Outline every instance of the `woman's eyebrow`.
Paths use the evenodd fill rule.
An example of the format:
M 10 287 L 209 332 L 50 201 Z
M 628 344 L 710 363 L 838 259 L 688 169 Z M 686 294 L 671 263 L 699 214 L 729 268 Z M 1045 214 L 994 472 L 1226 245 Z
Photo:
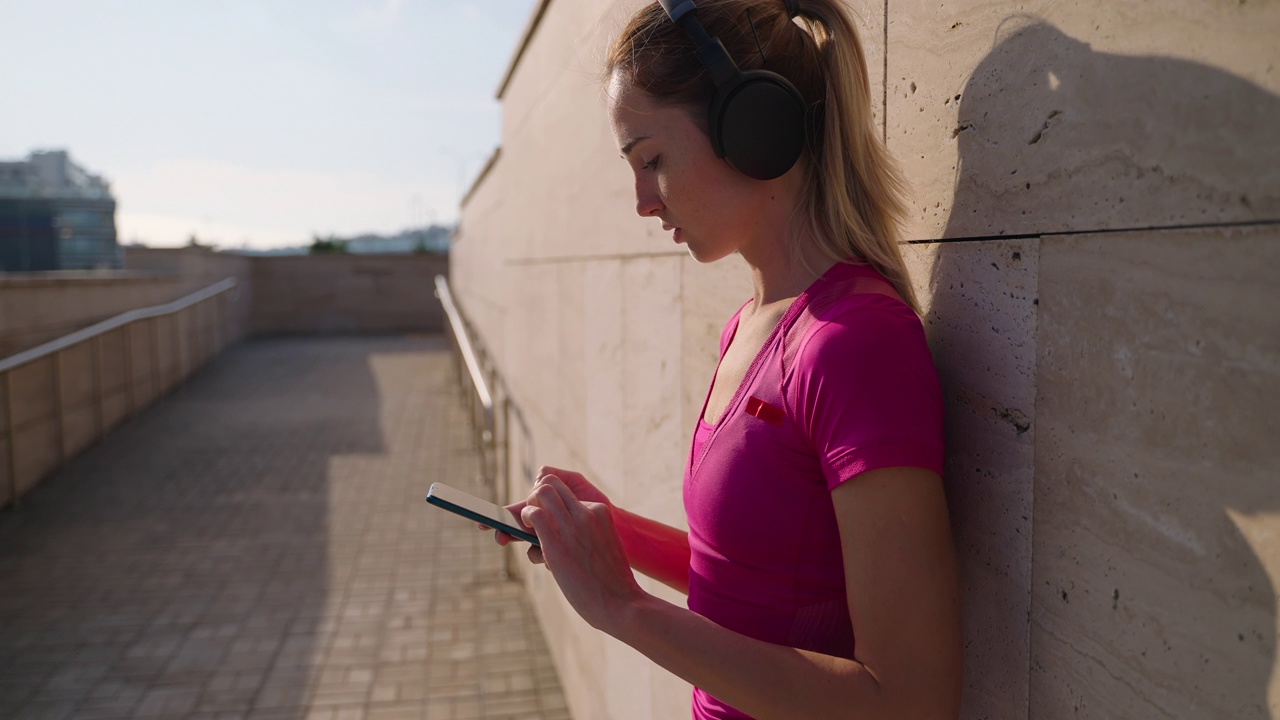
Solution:
M 649 138 L 649 136 L 640 136 L 630 140 L 621 147 L 621 153 L 624 158 L 629 155 L 634 146 L 640 142 Z

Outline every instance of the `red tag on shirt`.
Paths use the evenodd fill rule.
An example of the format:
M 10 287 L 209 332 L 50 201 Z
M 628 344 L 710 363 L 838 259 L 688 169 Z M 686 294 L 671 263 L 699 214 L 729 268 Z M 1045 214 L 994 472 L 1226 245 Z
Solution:
M 746 407 L 747 413 L 771 424 L 780 426 L 784 420 L 785 414 L 783 410 L 759 399 L 750 395 Z

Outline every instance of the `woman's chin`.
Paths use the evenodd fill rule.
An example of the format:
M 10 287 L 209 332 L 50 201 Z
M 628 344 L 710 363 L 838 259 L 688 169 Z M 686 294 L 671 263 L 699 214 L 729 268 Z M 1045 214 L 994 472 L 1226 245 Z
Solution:
M 691 258 L 701 264 L 711 264 L 719 261 L 733 254 L 732 252 L 707 252 L 705 248 L 700 248 L 692 244 L 687 244 L 686 247 Z

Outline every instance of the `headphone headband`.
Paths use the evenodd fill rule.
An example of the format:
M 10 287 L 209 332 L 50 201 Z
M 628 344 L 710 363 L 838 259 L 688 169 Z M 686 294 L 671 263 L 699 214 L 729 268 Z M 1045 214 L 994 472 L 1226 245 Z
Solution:
M 696 8 L 694 0 L 658 0 L 671 19 L 673 23 L 679 24 L 684 15 Z

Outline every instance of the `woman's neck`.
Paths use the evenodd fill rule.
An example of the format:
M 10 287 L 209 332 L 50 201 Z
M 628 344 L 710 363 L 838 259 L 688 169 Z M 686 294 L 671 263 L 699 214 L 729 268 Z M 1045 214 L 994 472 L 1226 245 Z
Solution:
M 805 210 L 801 201 L 804 178 L 803 164 L 799 163 L 783 177 L 769 183 L 757 206 L 759 214 L 755 219 L 756 232 L 750 242 L 740 246 L 739 252 L 750 268 L 754 292 L 753 313 L 777 303 L 786 303 L 798 296 L 833 265 L 833 261 L 818 249 L 818 245 L 811 236 L 811 224 L 795 221 Z
M 752 277 L 754 309 L 759 310 L 781 302 L 788 304 L 824 274 L 835 263 L 816 250 L 816 243 L 806 237 L 796 237 L 794 232 L 788 233 L 784 228 L 771 235 L 772 241 L 763 242 L 752 248 L 743 248 L 741 253 L 749 268 Z

